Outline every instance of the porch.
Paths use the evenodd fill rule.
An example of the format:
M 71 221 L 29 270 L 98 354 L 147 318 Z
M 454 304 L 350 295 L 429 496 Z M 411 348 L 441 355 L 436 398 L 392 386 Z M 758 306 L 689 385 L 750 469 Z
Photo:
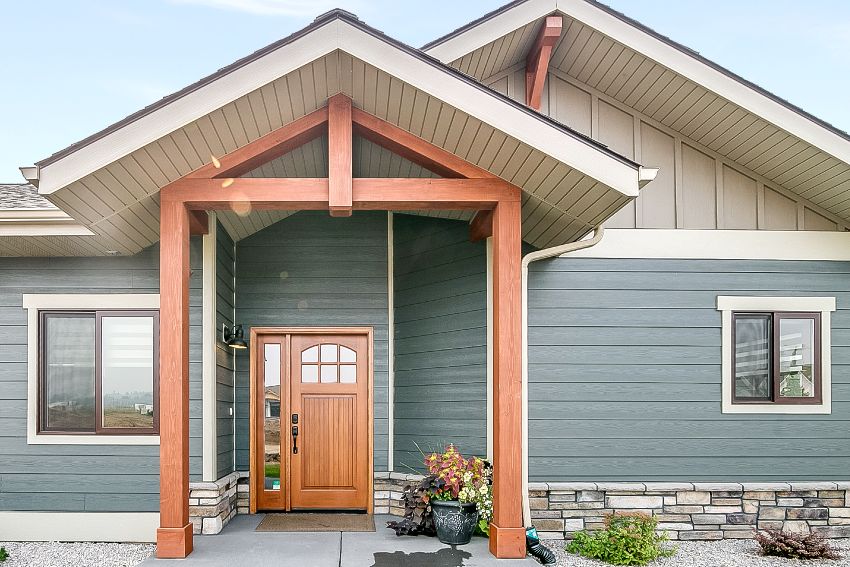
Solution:
M 194 552 L 185 560 L 167 560 L 151 558 L 142 564 L 146 567 L 176 564 L 203 567 L 230 567 L 234 565 L 251 565 L 255 567 L 301 567 L 307 565 L 314 567 L 443 567 L 535 566 L 539 564 L 531 558 L 513 560 L 497 560 L 489 552 L 486 538 L 474 537 L 469 545 L 453 547 L 442 544 L 434 537 L 398 537 L 384 525 L 394 516 L 375 515 L 376 532 L 302 532 L 272 533 L 254 531 L 264 515 L 236 516 L 219 535 L 196 537 Z

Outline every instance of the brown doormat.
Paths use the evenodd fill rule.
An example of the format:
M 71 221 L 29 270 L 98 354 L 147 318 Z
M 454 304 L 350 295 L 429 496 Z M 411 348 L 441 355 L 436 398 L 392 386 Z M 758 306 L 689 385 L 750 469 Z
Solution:
M 375 532 L 374 516 L 367 514 L 302 513 L 288 513 L 284 514 L 267 514 L 254 531 L 263 532 Z

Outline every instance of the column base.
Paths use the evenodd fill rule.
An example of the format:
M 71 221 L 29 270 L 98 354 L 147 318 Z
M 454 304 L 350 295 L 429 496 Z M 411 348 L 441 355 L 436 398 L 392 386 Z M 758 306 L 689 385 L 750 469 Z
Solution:
M 193 550 L 193 524 L 190 523 L 182 527 L 174 528 L 165 528 L 161 527 L 157 529 L 157 542 L 156 557 L 160 559 L 181 559 L 187 557 Z
M 489 549 L 492 555 L 500 559 L 517 559 L 526 557 L 526 532 L 524 527 L 499 527 L 494 523 L 490 523 L 489 545 Z

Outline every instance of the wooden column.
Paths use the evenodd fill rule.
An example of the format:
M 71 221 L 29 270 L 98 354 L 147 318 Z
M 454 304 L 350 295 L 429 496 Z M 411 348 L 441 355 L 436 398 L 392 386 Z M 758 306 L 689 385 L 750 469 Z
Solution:
M 160 458 L 160 526 L 157 532 L 157 558 L 183 558 L 192 552 L 193 529 L 189 519 L 188 499 L 189 489 L 189 243 L 190 228 L 189 214 L 183 202 L 169 199 L 163 194 L 161 203 L 160 234 L 160 362 L 159 386 Z
M 498 558 L 521 558 L 526 556 L 525 532 L 522 515 L 522 459 L 521 354 L 521 221 L 519 200 L 499 201 L 492 215 L 493 261 L 492 267 L 493 289 L 493 447 L 494 482 L 493 488 L 494 514 L 491 526 L 489 545 L 491 553 Z

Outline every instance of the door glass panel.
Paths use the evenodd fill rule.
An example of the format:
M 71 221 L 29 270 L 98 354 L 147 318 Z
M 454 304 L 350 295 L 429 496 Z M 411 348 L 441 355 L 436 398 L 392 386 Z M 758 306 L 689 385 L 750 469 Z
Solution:
M 815 330 L 815 319 L 799 318 L 781 318 L 779 322 L 779 367 L 780 379 L 779 396 L 786 398 L 810 398 L 815 396 L 814 340 Z
M 735 398 L 740 399 L 770 399 L 772 391 L 770 371 L 771 329 L 771 320 L 769 316 L 759 315 L 737 315 L 735 319 Z
M 321 347 L 321 363 L 333 363 L 337 362 L 337 345 L 333 344 L 322 344 Z
M 321 365 L 321 383 L 332 383 L 337 382 L 337 365 Z
M 344 364 L 339 366 L 339 381 L 342 383 L 356 383 L 356 365 L 352 364 Z
M 318 383 L 318 365 L 314 365 L 301 365 L 301 383 Z
M 264 489 L 269 490 L 279 490 L 281 486 L 281 363 L 281 345 L 277 343 L 264 344 L 264 441 L 265 446 L 264 453 Z
M 301 355 L 301 359 L 302 363 L 315 362 L 319 362 L 319 346 L 314 346 L 304 350 Z
M 145 317 L 103 316 L 101 324 L 101 349 L 102 363 L 101 369 L 102 427 L 107 428 L 140 429 L 151 429 L 154 425 L 154 378 L 153 317 Z
M 349 363 L 356 363 L 356 352 L 349 348 L 344 346 L 340 346 L 340 362 Z

